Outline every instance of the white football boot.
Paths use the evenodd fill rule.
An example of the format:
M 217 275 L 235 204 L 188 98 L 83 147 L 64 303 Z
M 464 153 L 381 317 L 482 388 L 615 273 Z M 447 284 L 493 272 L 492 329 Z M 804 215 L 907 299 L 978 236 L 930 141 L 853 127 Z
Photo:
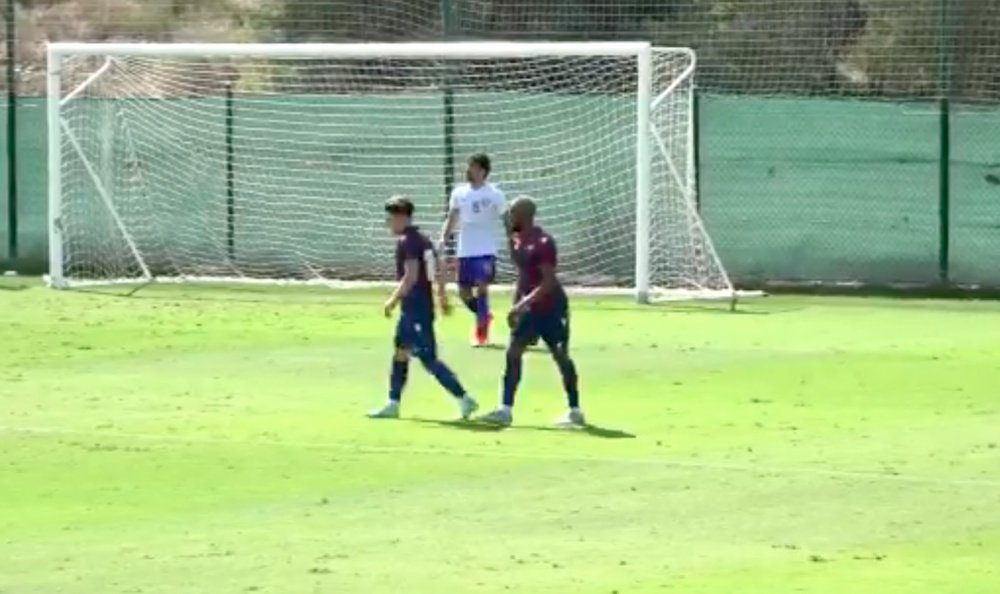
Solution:
M 467 395 L 457 401 L 460 411 L 460 420 L 467 420 L 479 409 L 479 405 L 475 399 L 468 395 Z
M 367 413 L 367 417 L 374 419 L 395 419 L 399 418 L 400 410 L 400 406 L 398 402 L 390 401 L 380 408 L 374 409 Z
M 512 415 L 510 409 L 498 408 L 488 413 L 477 418 L 478 421 L 489 424 L 506 427 L 511 425 L 512 421 Z
M 570 409 L 555 421 L 556 426 L 567 428 L 582 428 L 587 426 L 584 414 L 579 408 L 574 409 Z

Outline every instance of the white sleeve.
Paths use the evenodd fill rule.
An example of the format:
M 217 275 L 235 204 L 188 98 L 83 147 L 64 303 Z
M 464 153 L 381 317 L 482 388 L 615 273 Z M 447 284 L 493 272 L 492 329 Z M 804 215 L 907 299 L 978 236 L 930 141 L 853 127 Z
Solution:
M 495 198 L 498 211 L 498 215 L 502 217 L 505 212 L 507 208 L 507 202 L 504 194 L 501 190 L 497 189 Z
M 459 202 L 458 197 L 459 191 L 456 187 L 452 192 L 449 201 L 449 212 L 455 211 L 459 209 Z
M 425 272 L 427 276 L 427 280 L 432 283 L 437 283 L 437 256 L 434 250 L 426 250 L 424 253 Z

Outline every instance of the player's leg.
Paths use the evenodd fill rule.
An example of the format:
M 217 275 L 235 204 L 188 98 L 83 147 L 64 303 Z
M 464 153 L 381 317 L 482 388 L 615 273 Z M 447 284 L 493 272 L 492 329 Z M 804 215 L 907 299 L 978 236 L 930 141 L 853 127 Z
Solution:
M 540 324 L 540 335 L 542 340 L 547 346 L 560 373 L 567 399 L 568 411 L 556 421 L 558 425 L 582 426 L 586 424 L 579 400 L 578 377 L 575 364 L 569 353 L 570 321 L 568 307 L 563 306 L 544 317 Z
M 537 325 L 534 313 L 528 312 L 521 316 L 512 331 L 510 340 L 506 353 L 505 371 L 502 380 L 502 398 L 500 406 L 495 410 L 479 419 L 484 422 L 506 426 L 512 422 L 512 410 L 514 405 L 516 393 L 521 380 L 523 363 L 523 356 L 528 344 L 533 338 L 537 338 Z
M 458 277 L 459 298 L 476 318 L 476 323 L 473 329 L 471 341 L 474 346 L 480 346 L 483 344 L 480 326 L 478 319 L 479 311 L 479 305 L 475 290 L 477 284 L 476 277 L 476 258 L 459 258 Z
M 397 324 L 394 340 L 394 352 L 391 363 L 389 378 L 389 392 L 387 402 L 381 407 L 368 412 L 368 416 L 372 418 L 398 418 L 400 405 L 403 390 L 406 384 L 408 377 L 410 354 L 410 348 L 413 342 L 410 330 L 411 325 L 405 316 L 401 316 Z
M 418 358 L 424 367 L 438 382 L 447 391 L 455 398 L 462 419 L 467 419 L 478 407 L 476 401 L 470 396 L 453 371 L 442 361 L 438 358 L 436 340 L 432 321 L 414 325 L 414 341 L 412 349 L 413 355 Z
M 527 347 L 534 347 L 538 345 L 539 339 L 538 335 L 536 334 L 530 338 L 526 344 Z M 519 303 L 523 296 L 519 291 L 515 289 L 512 294 L 513 296 L 513 305 L 515 306 Z
M 489 303 L 489 287 L 495 277 L 495 256 L 484 256 L 476 259 L 474 278 L 476 286 L 475 296 L 477 325 L 476 326 L 476 342 L 481 346 L 487 344 L 489 337 L 489 331 L 492 319 Z
M 475 258 L 458 258 L 458 285 L 459 297 L 462 302 L 473 315 L 477 315 L 477 304 L 473 289 L 475 285 L 474 274 L 474 262 Z

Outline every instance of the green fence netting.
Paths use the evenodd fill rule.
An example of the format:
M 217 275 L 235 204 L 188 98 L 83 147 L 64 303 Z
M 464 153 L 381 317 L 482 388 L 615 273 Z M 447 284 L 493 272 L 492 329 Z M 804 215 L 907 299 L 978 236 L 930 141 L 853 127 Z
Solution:
M 385 41 L 493 38 L 551 40 L 647 39 L 659 45 L 695 47 L 699 56 L 700 194 L 703 215 L 728 270 L 738 282 L 796 281 L 929 284 L 941 282 L 1000 286 L 1000 108 L 1000 3 L 977 0 L 621 0 L 180 0 L 36 0 L 16 2 L 16 32 L 17 138 L 9 139 L 0 125 L 0 156 L 18 151 L 19 270 L 41 271 L 45 264 L 44 41 L 248 41 L 283 42 L 371 40 Z M 947 188 L 940 187 L 943 148 L 950 150 Z M 0 258 L 6 258 L 7 216 L 0 217 Z M 0 116 L 10 109 L 0 92 Z M 7 205 L 6 183 L 2 183 L 0 204 Z M 0 159 L 0 171 L 6 181 L 6 159 Z

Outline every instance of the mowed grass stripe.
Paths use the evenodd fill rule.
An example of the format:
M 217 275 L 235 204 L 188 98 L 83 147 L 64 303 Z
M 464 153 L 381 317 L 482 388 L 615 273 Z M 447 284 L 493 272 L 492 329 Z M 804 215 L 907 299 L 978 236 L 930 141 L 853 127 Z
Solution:
M 857 594 L 994 594 L 1000 549 L 1000 458 L 997 446 L 1000 305 L 988 303 L 780 297 L 748 302 L 733 316 L 717 305 L 632 306 L 627 300 L 575 299 L 573 346 L 583 380 L 585 405 L 598 432 L 553 431 L 547 421 L 563 407 L 558 378 L 544 352 L 529 356 L 513 429 L 499 432 L 448 424 L 452 404 L 415 364 L 401 422 L 371 423 L 361 414 L 384 397 L 392 324 L 378 315 L 382 292 L 148 286 L 133 297 L 31 289 L 0 292 L 0 319 L 6 351 L 0 362 L 0 587 L 17 593 L 218 592 L 550 592 L 644 594 L 669 591 L 721 594 L 825 593 L 849 587 Z M 437 328 L 445 357 L 487 406 L 493 404 L 502 367 L 503 350 L 473 351 L 465 345 L 470 319 L 460 311 Z

